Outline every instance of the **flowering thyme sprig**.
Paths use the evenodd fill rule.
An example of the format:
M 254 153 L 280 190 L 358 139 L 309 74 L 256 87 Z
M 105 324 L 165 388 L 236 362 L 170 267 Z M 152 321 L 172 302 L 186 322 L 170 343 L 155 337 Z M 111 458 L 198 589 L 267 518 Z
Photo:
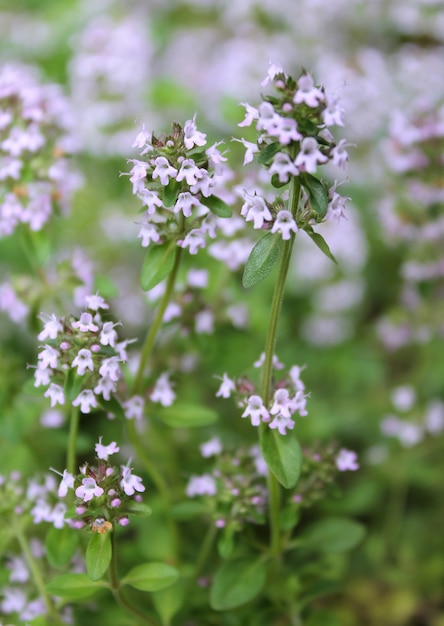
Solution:
M 238 126 L 244 127 L 254 124 L 258 133 L 257 143 L 249 142 L 242 138 L 238 139 L 246 148 L 244 164 L 251 162 L 255 158 L 268 171 L 270 182 L 276 188 L 284 187 L 297 177 L 303 192 L 303 202 L 297 207 L 286 206 L 286 198 L 280 196 L 273 202 L 268 202 L 260 193 L 244 191 L 242 213 L 247 221 L 252 221 L 255 229 L 270 229 L 272 233 L 279 233 L 284 240 L 289 240 L 291 232 L 296 233 L 300 227 L 312 235 L 312 224 L 342 216 L 346 199 L 337 193 L 336 184 L 332 187 L 315 176 L 318 167 L 331 162 L 343 170 L 348 159 L 347 148 L 349 144 L 343 139 L 336 143 L 328 127 L 335 125 L 343 126 L 343 112 L 336 99 L 327 95 L 324 88 L 316 86 L 311 75 L 304 71 L 297 80 L 286 75 L 280 66 L 271 65 L 267 79 L 262 84 L 271 84 L 275 91 L 275 95 L 265 95 L 262 102 L 257 108 L 245 103 L 246 117 Z
M 204 149 L 207 142 L 205 134 L 197 130 L 194 116 L 193 120 L 188 120 L 183 127 L 175 123 L 169 135 L 158 137 L 146 131 L 144 126 L 132 145 L 141 149 L 141 159 L 132 159 L 133 166 L 129 174 L 134 193 L 142 202 L 145 208 L 140 223 L 139 237 L 143 247 L 168 241 L 175 241 L 178 246 L 189 249 L 190 254 L 196 254 L 200 248 L 205 248 L 207 237 L 214 238 L 217 227 L 217 217 L 229 217 L 232 211 L 222 198 L 229 200 L 224 184 L 232 175 L 225 163 L 226 159 L 220 151 L 217 144 Z
M 40 231 L 54 213 L 61 210 L 67 212 L 73 192 L 80 184 L 80 176 L 72 168 L 67 159 L 77 148 L 72 136 L 73 119 L 68 104 L 57 85 L 42 85 L 29 67 L 9 64 L 4 66 L 0 73 L 0 238 L 12 234 L 19 223 L 27 224 L 32 231 Z
M 58 404 L 64 405 L 67 399 L 74 407 L 80 407 L 81 413 L 89 413 L 98 406 L 98 396 L 107 402 L 117 390 L 117 384 L 122 375 L 120 364 L 126 361 L 126 349 L 127 341 L 119 342 L 116 327 L 118 323 L 102 320 L 98 309 L 108 310 L 108 304 L 98 295 L 86 296 L 87 308 L 79 317 L 59 318 L 55 314 L 41 316 L 45 324 L 37 338 L 42 342 L 38 356 L 38 364 L 35 369 L 35 386 L 47 386 L 44 396 L 50 398 L 52 408 Z
M 135 503 L 141 503 L 141 493 L 145 492 L 145 487 L 140 476 L 134 474 L 129 464 L 117 467 L 110 464 L 109 457 L 120 451 L 115 441 L 107 445 L 103 445 L 101 436 L 95 446 L 97 462 L 96 466 L 85 465 L 80 469 L 80 473 L 75 476 L 66 470 L 61 474 L 62 478 L 58 488 L 58 496 L 63 499 L 71 489 L 75 493 L 74 510 L 70 510 L 68 523 L 75 528 L 83 528 L 88 524 L 92 531 L 100 534 L 110 531 L 117 524 L 126 527 L 129 523 L 129 516 Z
M 290 368 L 288 375 L 273 381 L 270 398 L 263 398 L 259 395 L 253 382 L 246 377 L 242 377 L 236 381 L 231 379 L 224 373 L 222 382 L 215 396 L 226 398 L 230 397 L 233 392 L 239 407 L 244 409 L 241 418 L 249 417 L 253 426 L 258 426 L 262 424 L 267 424 L 269 428 L 278 430 L 281 435 L 285 435 L 288 430 L 293 430 L 295 426 L 294 416 L 297 412 L 301 416 L 307 416 L 305 386 L 300 377 L 301 370 L 300 366 L 295 365 Z M 273 364 L 275 369 L 282 369 L 283 366 L 274 355 Z M 254 363 L 255 367 L 261 367 L 264 355 Z

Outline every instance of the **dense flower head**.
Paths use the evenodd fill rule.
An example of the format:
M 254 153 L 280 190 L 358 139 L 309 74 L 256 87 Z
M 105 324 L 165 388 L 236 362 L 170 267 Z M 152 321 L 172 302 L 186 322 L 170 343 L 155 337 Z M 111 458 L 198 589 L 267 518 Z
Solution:
M 78 148 L 71 134 L 73 122 L 67 102 L 57 85 L 42 85 L 32 70 L 24 66 L 8 64 L 0 68 L 0 237 L 11 235 L 20 223 L 27 224 L 32 231 L 40 231 L 54 213 L 68 210 L 73 192 L 80 184 L 79 174 L 74 171 L 66 158 Z
M 294 416 L 297 412 L 301 417 L 308 414 L 306 408 L 307 395 L 305 391 L 305 386 L 300 377 L 301 372 L 303 368 L 295 365 L 290 368 L 288 374 L 279 379 L 275 380 L 270 398 L 264 399 L 259 395 L 253 382 L 245 377 L 234 380 L 224 373 L 220 387 L 216 393 L 217 397 L 229 398 L 233 393 L 239 407 L 243 409 L 241 417 L 250 418 L 252 426 L 258 426 L 262 424 L 267 424 L 269 428 L 278 430 L 281 435 L 286 435 L 288 430 L 292 430 L 295 426 Z M 274 354 L 272 364 L 275 370 L 281 370 L 284 366 Z M 261 367 L 265 359 L 265 353 L 262 353 L 259 359 L 254 363 L 254 367 Z
M 116 327 L 120 324 L 101 320 L 100 309 L 106 310 L 109 305 L 97 294 L 87 296 L 88 308 L 77 317 L 59 318 L 55 315 L 40 315 L 45 325 L 37 337 L 41 343 L 34 374 L 35 380 L 34 386 L 47 386 L 44 396 L 50 399 L 51 407 L 71 402 L 74 407 L 80 407 L 81 413 L 90 413 L 92 409 L 97 408 L 100 400 L 108 401 L 117 390 L 117 385 L 122 376 L 121 363 L 126 362 L 125 342 L 119 342 Z
M 58 498 L 65 498 L 70 491 L 74 491 L 75 498 L 74 505 L 76 514 L 64 522 L 75 528 L 81 528 L 88 524 L 93 532 L 103 533 L 109 531 L 116 523 L 123 526 L 127 525 L 131 507 L 140 504 L 141 495 L 145 490 L 141 477 L 135 474 L 129 464 L 117 466 L 111 464 L 109 457 L 119 452 L 119 446 L 114 442 L 104 445 L 101 437 L 95 446 L 97 462 L 94 467 L 87 464 L 80 469 L 80 473 L 74 476 L 66 470 L 61 475 L 61 479 L 58 489 Z
M 225 159 L 217 144 L 207 147 L 206 135 L 197 129 L 194 115 L 193 120 L 188 120 L 183 127 L 174 123 L 170 134 L 158 137 L 142 128 L 132 146 L 139 148 L 141 159 L 131 159 L 132 167 L 129 173 L 134 194 L 141 200 L 145 208 L 139 221 L 139 236 L 143 247 L 174 240 L 179 247 L 186 248 L 193 255 L 206 246 L 208 237 L 214 239 L 218 220 L 216 216 L 227 217 L 232 213 L 227 204 L 229 196 L 224 183 L 232 176 Z
M 191 476 L 186 487 L 186 494 L 189 498 L 202 497 L 206 498 L 210 513 L 214 520 L 215 525 L 219 528 L 229 527 L 233 531 L 237 531 L 246 523 L 257 523 L 261 524 L 265 522 L 265 509 L 267 501 L 267 495 L 265 485 L 265 473 L 258 471 L 258 458 L 260 451 L 254 447 L 248 450 L 240 449 L 233 453 L 226 450 L 219 438 L 214 438 L 200 446 L 202 456 L 207 459 L 211 457 L 213 465 L 211 472 L 199 475 Z
M 336 97 L 330 97 L 323 87 L 316 86 L 313 77 L 305 71 L 296 79 L 286 75 L 279 65 L 272 64 L 263 85 L 272 85 L 275 94 L 263 96 L 263 101 L 256 107 L 242 103 L 246 110 L 245 119 L 238 125 L 242 127 L 255 125 L 258 135 L 256 143 L 248 142 L 244 138 L 238 139 L 246 149 L 244 165 L 256 158 L 268 173 L 269 180 L 274 187 L 284 188 L 294 179 L 298 179 L 303 191 L 303 208 L 291 211 L 291 206 L 287 209 L 281 197 L 271 204 L 259 193 L 244 192 L 245 201 L 241 213 L 247 221 L 253 221 L 254 229 L 270 229 L 274 233 L 279 232 L 283 239 L 287 239 L 300 228 L 310 230 L 312 224 L 333 218 L 329 205 L 335 200 L 338 204 L 338 198 L 330 198 L 325 183 L 316 176 L 320 166 L 331 163 L 343 170 L 348 159 L 347 148 L 350 144 L 344 139 L 336 142 L 330 130 L 332 126 L 343 126 L 343 114 Z M 338 217 L 338 211 L 334 211 L 333 216 Z

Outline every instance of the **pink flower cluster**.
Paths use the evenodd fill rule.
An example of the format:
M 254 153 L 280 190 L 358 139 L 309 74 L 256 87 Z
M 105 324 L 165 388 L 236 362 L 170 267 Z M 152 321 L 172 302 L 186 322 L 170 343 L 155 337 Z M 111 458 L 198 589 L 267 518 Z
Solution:
M 87 308 L 78 318 L 58 318 L 55 314 L 41 316 L 45 326 L 37 337 L 42 342 L 34 375 L 35 379 L 34 387 L 47 386 L 44 396 L 50 399 L 51 406 L 64 405 L 67 399 L 75 407 L 80 407 L 81 413 L 89 413 L 98 406 L 98 397 L 108 401 L 117 390 L 117 384 L 122 375 L 120 364 L 127 360 L 126 348 L 128 341 L 119 342 L 116 328 L 118 324 L 111 321 L 102 321 L 99 309 L 106 310 L 109 306 L 100 295 L 86 296 Z M 68 391 L 73 397 L 67 397 L 67 380 L 73 381 Z
M 236 394 L 239 407 L 244 409 L 241 418 L 249 417 L 253 426 L 258 426 L 263 423 L 267 424 L 269 428 L 278 430 L 281 435 L 285 435 L 287 431 L 294 429 L 295 423 L 293 416 L 297 413 L 301 416 L 307 416 L 306 404 L 307 396 L 305 392 L 305 386 L 300 377 L 301 371 L 300 366 L 295 365 L 290 368 L 288 375 L 279 380 L 275 384 L 272 397 L 266 400 L 254 392 L 254 385 L 248 380 L 243 378 L 236 381 L 228 377 L 225 373 L 216 396 L 226 398 L 230 397 L 232 393 Z M 282 369 L 283 365 L 274 356 L 273 363 L 275 369 Z M 260 359 L 255 363 L 255 367 L 261 367 L 264 358 L 263 354 Z
M 42 85 L 30 68 L 10 64 L 0 69 L 0 238 L 12 234 L 19 223 L 27 224 L 32 231 L 39 231 L 52 216 L 56 207 L 65 211 L 69 208 L 71 197 L 81 182 L 79 174 L 72 170 L 67 157 L 78 149 L 71 134 L 73 121 L 68 104 L 57 85 Z
M 222 212 L 228 215 L 230 211 L 223 199 L 229 200 L 230 196 L 224 186 L 226 181 L 232 178 L 231 170 L 225 164 L 226 159 L 215 144 L 204 150 L 207 136 L 196 128 L 195 117 L 191 120 L 187 120 L 183 128 L 179 125 L 174 125 L 171 135 L 158 138 L 146 131 L 144 127 L 135 140 L 133 146 L 139 148 L 144 160 L 132 159 L 133 167 L 129 173 L 134 193 L 142 202 L 145 208 L 140 225 L 139 235 L 143 248 L 153 244 L 160 244 L 168 240 L 175 240 L 178 245 L 189 250 L 190 254 L 195 255 L 200 248 L 205 248 L 207 237 L 214 239 L 218 224 L 219 206 L 224 205 Z

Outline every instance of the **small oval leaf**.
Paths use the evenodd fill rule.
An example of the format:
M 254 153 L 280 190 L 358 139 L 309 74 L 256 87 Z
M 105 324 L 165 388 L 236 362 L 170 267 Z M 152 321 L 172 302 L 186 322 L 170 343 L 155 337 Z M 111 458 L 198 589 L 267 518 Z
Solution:
M 217 412 L 210 408 L 205 406 L 189 404 L 182 404 L 178 403 L 166 408 L 159 410 L 159 416 L 168 426 L 175 428 L 187 428 L 198 427 L 214 423 L 218 418 Z
M 315 232 L 311 229 L 306 229 L 307 233 L 320 250 L 331 260 L 336 264 L 339 264 L 335 258 L 323 236 Z
M 174 179 L 170 179 L 170 180 L 167 186 L 163 188 L 163 203 L 165 207 L 171 207 L 175 203 L 179 193 L 180 189 L 180 184 Z
M 328 205 L 328 191 L 322 182 L 314 176 L 306 172 L 300 174 L 301 183 L 307 192 L 312 210 L 316 213 L 316 217 L 317 221 L 321 221 L 326 216 Z
M 273 142 L 265 147 L 259 154 L 257 160 L 259 164 L 267 166 L 271 164 L 275 156 L 282 148 L 279 142 Z
M 100 580 L 107 570 L 111 560 L 112 555 L 111 536 L 109 531 L 105 533 L 94 533 L 91 537 L 86 552 L 86 568 L 89 578 L 94 581 Z
M 271 271 L 278 258 L 282 239 L 280 235 L 269 232 L 262 237 L 255 245 L 251 251 L 245 267 L 242 281 L 244 287 L 248 288 L 253 286 L 264 279 Z
M 231 217 L 232 213 L 232 209 L 220 198 L 216 196 L 210 195 L 212 196 L 201 198 L 200 203 L 209 208 L 211 212 L 217 216 L 222 218 L 226 218 Z
M 365 527 L 361 524 L 351 519 L 350 518 L 329 518 L 315 522 L 300 535 L 300 539 L 303 544 L 324 552 L 341 552 L 349 550 L 357 546 L 363 539 L 366 533 Z
M 223 611 L 233 609 L 248 602 L 260 593 L 265 583 L 267 571 L 264 561 L 260 558 L 245 558 L 234 561 L 226 561 L 216 572 L 210 594 L 210 604 L 213 609 L 217 611 Z
M 126 584 L 143 591 L 157 591 L 171 586 L 179 578 L 179 572 L 173 567 L 164 563 L 147 563 L 135 567 L 122 579 L 122 584 Z
M 49 582 L 45 587 L 49 594 L 71 600 L 76 600 L 86 598 L 92 595 L 104 586 L 103 583 L 96 583 L 91 581 L 87 574 L 79 573 L 67 573 L 56 577 Z
M 148 248 L 143 262 L 140 279 L 140 286 L 143 291 L 148 291 L 154 287 L 168 276 L 173 268 L 176 251 L 176 244 L 173 240 L 162 244 L 151 244 Z
M 302 452 L 299 444 L 293 433 L 287 433 L 285 436 L 272 429 L 266 428 L 261 435 L 260 442 L 263 455 L 266 462 L 270 470 L 279 482 L 284 488 L 289 489 L 296 485 L 300 475 L 302 460 Z
M 51 526 L 47 533 L 45 541 L 46 555 L 50 564 L 56 568 L 62 568 L 71 560 L 78 546 L 79 534 L 78 532 L 68 526 L 58 529 L 52 526 Z

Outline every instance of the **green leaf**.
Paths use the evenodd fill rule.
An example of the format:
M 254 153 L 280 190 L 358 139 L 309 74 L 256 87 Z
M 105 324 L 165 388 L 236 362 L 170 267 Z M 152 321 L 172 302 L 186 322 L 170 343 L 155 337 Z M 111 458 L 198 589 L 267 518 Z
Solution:
M 174 205 L 176 201 L 179 194 L 180 188 L 180 184 L 174 179 L 170 179 L 170 180 L 167 186 L 163 188 L 163 203 L 165 207 L 170 207 Z
M 211 212 L 217 216 L 222 218 L 226 218 L 231 217 L 232 213 L 232 209 L 223 200 L 216 196 L 212 195 L 206 198 L 205 197 L 201 198 L 200 202 L 204 205 L 209 208 Z
M 62 568 L 71 560 L 78 546 L 79 533 L 73 529 L 66 526 L 60 529 L 51 526 L 47 533 L 45 541 L 46 555 L 50 564 L 56 568 Z
M 279 178 L 278 174 L 273 174 L 271 178 L 271 182 L 272 186 L 276 188 L 280 188 L 285 186 L 289 183 L 291 179 L 290 179 L 286 182 L 281 182 Z
M 147 250 L 142 267 L 140 279 L 140 284 L 143 291 L 148 291 L 154 287 L 169 275 L 174 265 L 176 250 L 176 244 L 173 240 L 159 245 L 155 244 L 151 244 Z
M 164 563 L 147 563 L 135 567 L 122 579 L 122 584 L 126 584 L 143 591 L 157 591 L 171 586 L 179 578 L 179 572 L 173 567 Z
M 67 573 L 56 577 L 49 582 L 46 586 L 48 593 L 54 596 L 58 596 L 70 600 L 76 600 L 86 598 L 94 594 L 100 589 L 104 587 L 104 583 L 96 583 L 91 581 L 87 574 Z
M 86 568 L 89 578 L 94 581 L 100 580 L 107 570 L 111 561 L 112 554 L 111 537 L 110 531 L 103 533 L 94 533 L 91 537 L 86 552 Z
M 255 245 L 251 251 L 245 267 L 242 281 L 244 287 L 248 288 L 253 286 L 266 278 L 271 271 L 278 258 L 282 239 L 279 234 L 274 234 L 270 232 L 262 237 Z
M 324 552 L 341 552 L 349 550 L 357 546 L 363 539 L 366 533 L 366 527 L 350 518 L 337 518 L 329 518 L 315 522 L 309 528 L 304 531 L 300 537 L 301 542 L 305 545 Z
M 171 507 L 171 514 L 174 519 L 183 521 L 190 520 L 196 517 L 201 516 L 207 513 L 207 506 L 203 502 L 191 500 L 187 500 L 176 504 Z
M 307 192 L 312 210 L 316 213 L 317 221 L 321 221 L 326 215 L 328 206 L 328 191 L 322 182 L 317 178 L 310 174 L 305 172 L 300 174 L 301 183 Z
M 302 459 L 302 454 L 300 446 L 297 440 L 293 434 L 289 433 L 282 435 L 275 429 L 266 428 L 262 433 L 260 440 L 262 452 L 265 459 L 270 470 L 283 487 L 289 489 L 295 486 L 299 478 L 300 474 Z
M 233 609 L 242 605 L 248 602 L 260 593 L 265 583 L 267 571 L 264 561 L 260 558 L 245 558 L 234 561 L 226 561 L 216 572 L 210 594 L 210 604 L 213 609 L 217 611 L 223 611 Z
M 233 551 L 234 547 L 234 530 L 233 526 L 227 525 L 223 530 L 218 540 L 217 544 L 218 552 L 222 559 L 228 559 L 231 555 Z
M 156 609 L 161 618 L 163 626 L 170 626 L 172 618 L 180 609 L 183 605 L 185 600 L 185 586 L 183 580 L 178 580 L 176 583 L 165 589 L 159 591 L 153 592 L 151 598 Z
M 64 387 L 64 392 L 65 398 L 69 401 L 71 401 L 77 397 L 81 390 L 83 385 L 83 377 L 77 374 L 77 370 L 73 368 L 69 368 L 66 375 Z
M 142 502 L 130 501 L 125 506 L 125 512 L 131 515 L 142 517 L 149 517 L 152 513 L 152 509 L 146 504 Z
M 267 166 L 272 163 L 276 154 L 281 151 L 281 146 L 279 142 L 273 142 L 265 147 L 264 149 L 260 151 L 259 155 L 257 160 L 259 164 Z
M 214 423 L 218 418 L 218 413 L 211 408 L 206 406 L 190 404 L 182 404 L 178 403 L 160 410 L 159 411 L 159 416 L 168 426 L 175 428 L 185 428 L 198 427 Z
M 124 420 L 126 422 L 125 412 L 118 400 L 111 395 L 109 400 L 106 400 L 102 397 L 99 398 L 99 404 L 103 410 L 117 418 Z
M 323 236 L 315 232 L 311 229 L 305 229 L 305 231 L 310 237 L 320 250 L 331 260 L 336 264 L 339 264 L 335 258 Z

